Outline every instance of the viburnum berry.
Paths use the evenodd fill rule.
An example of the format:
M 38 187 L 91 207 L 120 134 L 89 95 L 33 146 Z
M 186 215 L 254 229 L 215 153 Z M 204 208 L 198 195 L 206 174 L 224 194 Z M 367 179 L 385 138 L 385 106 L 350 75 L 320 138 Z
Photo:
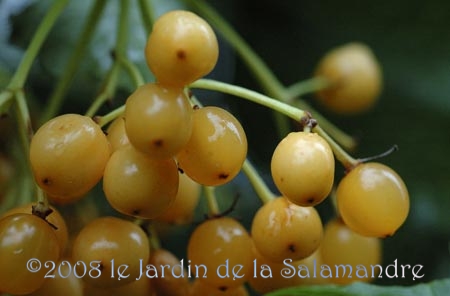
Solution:
M 284 196 L 291 202 L 301 206 L 313 206 L 318 204 L 324 200 L 329 194 L 332 188 L 334 179 L 335 163 L 333 153 L 327 142 L 321 137 L 315 133 L 303 132 L 292 132 L 287 135 L 277 146 L 273 154 L 271 162 L 271 171 L 273 179 L 277 187 Z
M 315 77 L 325 78 L 329 86 L 317 92 L 317 99 L 325 107 L 331 111 L 341 114 L 357 114 L 368 110 L 375 104 L 381 92 L 382 86 L 382 75 L 380 66 L 375 56 L 369 47 L 361 43 L 354 42 L 336 48 L 327 53 L 320 61 L 315 71 Z
M 149 37 L 145 50 L 145 55 L 148 66 L 156 78 L 156 81 L 161 84 L 167 86 L 183 87 L 209 73 L 215 66 L 218 58 L 219 50 L 216 35 L 208 23 L 202 18 L 192 12 L 181 10 L 174 10 L 166 13 L 159 17 L 154 24 L 153 29 Z
M 393 235 L 406 219 L 409 211 L 410 204 L 408 191 L 405 184 L 401 178 L 397 173 L 387 166 L 379 163 L 370 162 L 359 164 L 348 173 L 340 182 L 337 188 L 336 194 L 337 204 L 340 215 L 347 226 L 354 231 L 364 236 L 370 236 L 383 238 Z

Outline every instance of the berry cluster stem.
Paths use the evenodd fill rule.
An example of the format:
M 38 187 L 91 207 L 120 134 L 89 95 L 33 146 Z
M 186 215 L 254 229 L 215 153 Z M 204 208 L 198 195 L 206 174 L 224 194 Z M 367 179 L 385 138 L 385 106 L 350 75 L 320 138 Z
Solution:
M 124 57 L 125 60 L 128 31 L 129 11 L 130 1 L 120 1 L 120 9 L 119 22 L 117 30 L 116 44 L 114 52 L 114 56 L 115 56 L 113 64 L 108 74 L 104 83 L 104 87 L 102 92 L 96 97 L 86 113 L 86 116 L 94 116 L 100 107 L 109 99 L 114 96 L 115 91 L 116 91 L 119 74 L 121 67 L 120 57 Z
M 87 47 L 95 30 L 97 24 L 104 9 L 107 0 L 96 0 L 86 20 L 80 36 L 70 57 L 63 73 L 51 95 L 48 104 L 41 117 L 41 123 L 48 121 L 50 118 L 54 117 L 60 108 L 63 102 L 63 99 L 69 88 L 79 66 L 79 62 Z
M 217 202 L 217 198 L 215 192 L 215 187 L 213 186 L 204 186 L 204 190 L 207 203 L 208 211 L 208 216 L 210 217 L 219 216 L 220 214 L 220 210 L 219 206 Z
M 248 159 L 246 159 L 243 165 L 242 169 L 243 171 L 246 175 L 258 196 L 263 204 L 267 203 L 275 198 L 275 196 L 271 190 L 268 187 L 258 172 L 251 163 Z
M 140 0 L 138 1 L 139 7 L 139 9 L 141 13 L 141 18 L 144 24 L 147 34 L 149 34 L 152 30 L 153 24 L 156 18 L 156 15 L 154 7 L 148 3 L 153 1 L 144 0 Z
M 300 119 L 306 115 L 306 112 L 298 108 L 292 106 L 286 103 L 279 101 L 255 91 L 242 87 L 214 80 L 208 79 L 199 79 L 188 86 L 191 88 L 197 88 L 210 90 L 217 91 L 238 97 L 248 100 L 267 107 L 272 109 L 291 118 L 296 121 L 300 120 Z
M 294 95 L 297 97 L 327 87 L 328 83 L 322 79 L 318 78 L 314 78 L 296 83 L 290 87 L 285 87 L 278 79 L 263 60 L 253 50 L 246 42 L 220 14 L 211 6 L 203 0 L 185 0 L 204 16 L 217 30 L 236 51 L 260 84 L 264 91 L 270 96 L 278 100 L 289 103 L 293 101 Z M 314 110 L 309 106 L 308 111 L 314 113 L 320 124 L 335 139 L 344 147 L 349 150 L 355 149 L 356 143 L 353 139 Z M 275 112 L 275 121 L 279 129 L 280 135 L 284 135 L 289 129 L 289 124 L 284 117 Z M 306 104 L 301 108 L 306 110 Z M 303 101 L 299 99 L 295 101 Z

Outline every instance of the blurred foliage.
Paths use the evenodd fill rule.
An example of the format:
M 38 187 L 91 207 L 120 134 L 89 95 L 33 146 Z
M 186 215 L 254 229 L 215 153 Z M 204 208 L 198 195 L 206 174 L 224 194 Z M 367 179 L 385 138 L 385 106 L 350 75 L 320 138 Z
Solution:
M 328 113 L 315 103 L 312 95 L 304 98 L 340 127 L 359 139 L 360 144 L 354 156 L 363 157 L 377 154 L 397 143 L 400 150 L 380 161 L 395 169 L 404 179 L 409 189 L 412 203 L 409 219 L 395 236 L 384 241 L 384 261 L 387 265 L 397 259 L 400 263 L 423 264 L 425 276 L 421 282 L 450 277 L 450 52 L 450 39 L 445 37 L 448 33 L 450 1 L 357 1 L 353 0 L 333 1 L 316 0 L 298 1 L 210 0 L 211 4 L 221 12 L 286 85 L 309 78 L 318 60 L 331 48 L 352 41 L 362 41 L 370 46 L 382 65 L 384 73 L 384 91 L 377 106 L 371 111 L 359 116 L 341 117 Z M 76 40 L 91 1 L 71 1 L 43 48 L 26 87 L 43 104 L 62 72 L 68 56 Z M 112 61 L 110 52 L 114 45 L 118 6 L 116 1 L 109 1 L 66 99 L 65 110 L 84 112 L 99 89 L 101 81 Z M 1 0 L 0 5 L 0 86 L 5 85 L 15 68 L 38 23 L 52 1 L 14 0 Z M 249 138 L 249 155 L 271 186 L 269 165 L 272 152 L 279 140 L 269 110 L 254 104 L 218 95 L 211 101 L 209 93 L 200 93 L 198 98 L 206 104 L 218 104 L 229 107 L 242 122 Z M 249 226 L 253 215 L 260 203 L 242 173 L 231 184 L 218 188 L 222 208 L 229 206 L 234 196 L 239 195 L 237 207 L 233 214 Z M 260 89 L 245 67 L 222 41 L 220 63 L 211 76 L 256 90 Z M 153 80 L 146 66 L 142 50 L 147 36 L 140 21 L 137 5 L 133 5 L 127 54 L 131 60 L 139 66 L 147 81 Z M 175 229 L 162 229 L 163 244 L 182 256 L 192 225 Z M 412 278 L 383 278 L 376 283 L 385 285 L 406 285 L 417 284 Z M 182 7 L 178 1 L 158 0 L 158 14 L 170 9 Z M 122 102 L 131 89 L 130 81 L 123 79 L 116 104 Z M 328 201 L 318 207 L 325 222 L 332 216 L 331 205 Z M 196 220 L 200 221 L 206 208 L 201 205 Z M 336 176 L 341 179 L 344 171 L 338 169 Z M 105 205 L 105 212 L 112 211 Z

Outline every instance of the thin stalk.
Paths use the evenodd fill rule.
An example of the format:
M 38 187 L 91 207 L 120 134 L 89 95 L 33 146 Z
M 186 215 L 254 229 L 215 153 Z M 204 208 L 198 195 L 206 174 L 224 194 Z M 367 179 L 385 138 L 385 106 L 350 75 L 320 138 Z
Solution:
M 104 103 L 107 100 L 113 96 L 116 90 L 120 68 L 120 64 L 119 60 L 117 56 L 126 56 L 126 50 L 128 30 L 129 8 L 130 1 L 120 1 L 120 7 L 119 24 L 117 30 L 116 44 L 115 48 L 114 53 L 116 57 L 110 70 L 106 78 L 103 91 L 96 97 L 86 113 L 86 116 L 94 116 L 97 111 Z
M 114 63 L 112 67 L 108 73 L 105 80 L 103 90 L 94 98 L 93 102 L 85 114 L 87 116 L 93 117 L 103 104 L 114 95 L 117 86 L 118 78 L 120 70 L 120 67 L 118 63 Z
M 141 13 L 141 18 L 147 33 L 148 35 L 152 31 L 153 23 L 154 23 L 156 18 L 156 14 L 153 7 L 149 2 L 151 2 L 151 0 L 140 0 L 138 1 L 139 5 L 139 9 Z
M 189 85 L 190 88 L 196 88 L 212 90 L 217 91 L 228 94 L 245 99 L 270 108 L 295 120 L 295 121 L 299 121 L 303 117 L 307 115 L 306 112 L 300 109 L 257 92 L 246 88 L 230 84 L 209 79 L 200 79 Z
M 215 187 L 211 186 L 204 186 L 204 190 L 208 208 L 208 213 L 210 217 L 212 217 L 220 215 L 220 210 L 218 205 L 217 200 L 215 193 Z
M 125 105 L 123 105 L 115 109 L 103 116 L 96 116 L 95 119 L 99 126 L 102 127 L 106 126 L 107 124 L 111 122 L 124 113 L 125 109 Z
M 351 136 L 344 132 L 332 123 L 318 112 L 306 102 L 304 100 L 298 99 L 293 102 L 293 106 L 295 106 L 304 110 L 308 110 L 317 121 L 323 129 L 345 149 L 348 151 L 354 151 L 358 144 L 356 140 Z
M 57 19 L 61 14 L 65 7 L 68 3 L 68 0 L 57 0 L 59 1 L 54 1 L 41 23 L 39 25 L 23 57 L 9 84 L 8 88 L 12 90 L 23 88 L 25 82 L 27 78 L 32 65 L 43 43 L 47 37 L 50 31 L 54 25 Z
M 123 56 L 117 56 L 117 58 L 120 64 L 124 70 L 128 73 L 136 88 L 146 83 L 145 82 L 145 81 L 142 75 L 142 74 L 136 65 L 134 64 L 128 59 Z
M 246 175 L 258 196 L 263 204 L 264 204 L 274 199 L 275 197 L 274 193 L 270 190 L 258 172 L 251 163 L 248 159 L 246 159 L 243 165 L 242 169 L 243 171 Z
M 69 88 L 72 82 L 76 72 L 80 64 L 80 60 L 88 45 L 97 25 L 97 23 L 100 19 L 105 6 L 106 0 L 96 0 L 87 18 L 79 38 L 71 55 L 68 61 L 64 71 L 50 97 L 48 104 L 41 117 L 41 123 L 45 122 L 56 115 L 63 102 L 63 99 Z
M 312 130 L 315 132 L 325 139 L 327 141 L 331 148 L 337 160 L 343 165 L 345 169 L 349 171 L 350 170 L 357 166 L 360 162 L 360 161 L 354 158 L 350 155 L 339 145 L 319 126 L 317 126 Z
M 329 82 L 325 79 L 321 77 L 314 77 L 309 79 L 300 81 L 286 88 L 286 92 L 288 93 L 289 101 L 290 102 L 292 102 L 294 98 L 302 96 L 306 94 L 312 93 L 326 88 L 329 86 Z

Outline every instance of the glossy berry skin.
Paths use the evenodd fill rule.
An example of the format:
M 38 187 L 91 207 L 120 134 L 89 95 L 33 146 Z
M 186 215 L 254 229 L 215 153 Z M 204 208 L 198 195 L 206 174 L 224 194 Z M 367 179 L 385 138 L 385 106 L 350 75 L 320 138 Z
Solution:
M 46 261 L 58 262 L 60 251 L 58 241 L 55 234 L 48 223 L 34 215 L 21 213 L 10 215 L 1 219 L 0 224 L 0 287 L 3 292 L 15 295 L 22 295 L 30 293 L 36 290 L 42 286 L 45 280 L 45 275 L 49 270 L 43 266 Z M 38 272 L 31 272 L 27 270 L 27 263 L 31 258 L 36 258 L 41 262 L 42 266 Z M 30 267 L 37 269 L 39 263 L 35 262 Z
M 39 289 L 28 296 L 46 296 L 53 295 L 76 296 L 81 296 L 85 295 L 84 292 L 83 282 L 81 278 L 76 277 L 72 269 L 75 263 L 70 260 L 66 258 L 55 263 L 55 272 L 53 273 L 54 277 L 48 278 L 44 283 Z
M 149 83 L 140 87 L 131 94 L 126 101 L 125 114 L 125 129 L 129 140 L 135 148 L 153 158 L 168 158 L 172 157 L 184 147 L 189 139 L 192 129 L 192 109 L 189 101 L 184 92 L 183 88 L 166 88 L 159 84 Z
M 182 268 L 180 259 L 176 257 L 173 253 L 165 249 L 160 248 L 152 251 L 149 261 L 149 263 L 155 267 L 158 276 L 151 279 L 152 280 L 152 284 L 157 295 L 188 296 L 190 289 L 190 284 L 188 275 L 186 270 Z M 151 272 L 150 276 L 156 275 L 155 272 Z M 187 263 L 183 259 L 183 265 Z
M 319 276 L 314 277 L 313 272 L 315 268 L 319 270 L 322 263 L 321 257 L 319 252 L 320 248 L 307 258 L 295 261 L 286 261 L 287 265 L 282 262 L 274 262 L 261 255 L 255 247 L 253 249 L 253 254 L 252 275 L 249 279 L 248 283 L 252 289 L 256 291 L 262 295 L 279 289 L 298 286 L 302 285 L 325 284 L 327 280 Z M 269 270 L 263 267 L 267 265 L 270 270 L 271 277 L 269 277 Z M 291 265 L 295 268 L 297 273 L 294 274 Z M 301 276 L 297 275 L 299 271 Z
M 361 163 L 353 169 L 342 179 L 337 188 L 336 194 L 339 213 L 347 226 L 354 231 L 364 236 L 378 237 L 382 238 L 392 236 L 403 223 L 406 219 L 408 214 L 410 205 L 408 192 L 406 186 L 401 178 L 397 173 L 387 166 L 379 163 Z
M 337 274 L 333 269 L 333 276 L 328 279 L 331 283 L 342 284 L 348 284 L 357 281 L 370 281 L 375 279 L 371 277 L 372 267 L 377 264 L 381 264 L 382 254 L 381 242 L 378 238 L 361 236 L 350 229 L 345 225 L 341 219 L 335 218 L 327 223 L 324 229 L 324 235 L 320 250 L 323 263 L 329 266 L 343 265 L 349 265 L 353 268 L 350 276 L 350 269 L 346 266 L 345 275 L 343 268 L 339 269 Z M 364 266 L 368 273 L 368 277 L 365 277 L 363 272 L 357 272 L 357 265 Z M 375 269 L 376 277 L 379 273 L 380 269 Z
M 148 40 L 145 50 L 146 61 L 157 82 L 166 86 L 170 86 L 183 87 L 209 73 L 214 67 L 217 61 L 219 52 L 217 39 L 214 32 L 208 23 L 192 12 L 179 10 L 175 10 L 166 13 L 157 19 Z
M 315 133 L 303 132 L 291 132 L 278 145 L 273 154 L 271 162 L 271 170 L 273 179 L 277 187 L 284 196 L 292 202 L 301 206 L 313 206 L 318 204 L 324 200 L 329 194 L 333 186 L 335 166 L 335 162 L 332 150 L 326 141 L 321 137 Z
M 237 220 L 229 217 L 220 217 L 207 220 L 198 226 L 192 233 L 187 246 L 187 254 L 192 266 L 203 264 L 208 272 L 204 278 L 204 268 L 200 268 L 196 279 L 203 281 L 211 287 L 223 290 L 234 288 L 244 283 L 250 275 L 252 253 L 251 249 L 252 245 L 252 241 L 247 231 Z M 241 276 L 234 279 L 230 273 L 234 266 L 241 265 L 240 271 L 234 270 Z M 229 277 L 226 277 L 226 269 L 225 265 L 228 260 L 229 270 Z M 220 278 L 219 274 L 224 276 Z
M 280 197 L 272 200 L 264 204 L 256 213 L 253 219 L 251 229 L 251 235 L 253 239 L 254 245 L 260 254 L 273 262 L 282 262 L 286 259 L 299 260 L 307 257 L 314 253 L 319 246 L 322 239 L 323 232 L 321 219 L 314 207 L 302 207 L 292 203 L 284 197 Z
M 87 267 L 87 272 L 92 271 L 82 278 L 84 281 L 91 285 L 99 287 L 115 287 L 124 285 L 133 281 L 140 276 L 140 259 L 143 265 L 148 261 L 150 255 L 148 238 L 144 231 L 137 225 L 129 221 L 114 217 L 105 216 L 92 221 L 81 230 L 73 243 L 72 254 L 73 262 L 82 261 L 86 263 Z M 117 270 L 121 264 L 127 266 L 125 274 L 130 276 L 119 280 Z M 76 266 L 78 274 L 83 274 L 84 270 L 84 266 Z M 90 267 L 92 261 L 95 268 Z M 101 273 L 94 269 L 99 268 Z M 112 277 L 112 271 L 114 271 L 114 277 Z
M 52 211 L 46 218 L 46 222 L 47 221 L 56 227 L 56 228 L 51 227 L 55 234 L 58 240 L 61 253 L 63 253 L 67 247 L 69 234 L 66 222 L 64 218 L 58 210 L 54 206 L 49 206 Z M 15 214 L 21 213 L 28 214 L 32 214 L 32 207 L 37 203 L 27 203 L 13 208 L 2 214 L 0 218 L 6 217 Z
M 174 202 L 168 207 L 169 208 L 154 219 L 161 221 L 172 224 L 188 224 L 192 222 L 195 212 L 195 210 L 199 202 L 201 190 L 201 185 L 189 178 L 185 173 L 179 173 L 179 182 L 178 191 Z
M 125 117 L 121 116 L 117 118 L 108 126 L 107 133 L 107 138 L 110 144 L 112 152 L 113 152 L 125 146 L 130 144 L 125 128 Z
M 165 211 L 174 201 L 177 195 L 179 180 L 178 169 L 174 159 L 154 159 L 136 150 L 133 146 L 129 145 L 114 152 L 109 161 L 105 169 L 103 181 L 103 190 L 108 201 L 113 208 L 124 214 L 140 218 L 148 219 L 156 217 Z
M 378 98 L 382 88 L 382 76 L 381 69 L 373 53 L 369 47 L 360 43 L 351 43 L 336 48 L 329 52 L 322 58 L 317 67 L 315 72 L 315 76 L 327 79 L 330 85 L 317 93 L 317 97 L 324 107 L 338 114 L 357 114 L 368 110 L 374 105 Z
M 193 117 L 193 128 L 191 136 L 187 144 L 176 157 L 180 167 L 187 175 L 195 181 L 203 185 L 212 186 L 222 185 L 232 180 L 239 172 L 246 157 L 247 151 L 247 138 L 242 126 L 236 118 L 230 113 L 224 109 L 213 106 L 209 106 L 194 110 Z
M 30 148 L 30 161 L 36 182 L 48 195 L 51 201 L 60 204 L 65 204 L 75 202 L 93 188 L 100 180 L 111 153 L 109 142 L 101 129 L 91 118 L 76 114 L 65 114 L 52 119 L 39 128 L 31 141 Z

